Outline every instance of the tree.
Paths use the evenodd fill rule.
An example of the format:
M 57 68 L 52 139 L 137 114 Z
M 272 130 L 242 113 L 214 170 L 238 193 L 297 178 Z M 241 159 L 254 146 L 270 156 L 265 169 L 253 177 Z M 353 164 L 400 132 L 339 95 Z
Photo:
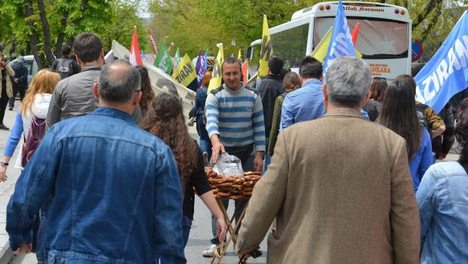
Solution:
M 0 14 L 2 18 L 0 22 L 0 45 L 23 54 L 33 53 L 40 68 L 50 66 L 56 57 L 60 56 L 61 47 L 65 44 L 71 45 L 74 37 L 81 32 L 94 32 L 101 36 L 105 49 L 109 50 L 112 40 L 116 39 L 123 43 L 130 43 L 132 31 L 135 26 L 142 28 L 142 22 L 136 13 L 140 0 L 127 1 L 115 0 L 81 0 L 77 1 L 61 0 L 5 0 L 0 3 Z

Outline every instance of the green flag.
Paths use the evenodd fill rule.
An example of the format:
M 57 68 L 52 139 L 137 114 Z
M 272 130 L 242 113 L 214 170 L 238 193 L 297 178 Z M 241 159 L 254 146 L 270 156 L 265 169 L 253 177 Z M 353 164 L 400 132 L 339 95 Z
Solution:
M 159 68 L 163 70 L 168 74 L 172 74 L 171 73 L 173 69 L 173 64 L 171 56 L 169 54 L 168 49 L 166 43 L 162 42 L 159 47 L 159 51 L 155 59 L 154 65 Z

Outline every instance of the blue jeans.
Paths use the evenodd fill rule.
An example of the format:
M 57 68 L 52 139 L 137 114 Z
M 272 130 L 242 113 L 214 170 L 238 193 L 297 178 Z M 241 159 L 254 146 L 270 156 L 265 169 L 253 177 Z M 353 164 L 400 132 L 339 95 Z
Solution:
M 208 154 L 208 158 L 210 161 L 211 157 L 212 151 L 212 146 L 210 140 L 206 140 L 201 138 L 199 140 L 199 145 L 202 152 L 207 152 Z
M 267 137 L 266 140 L 266 147 L 264 155 L 263 166 L 263 174 L 265 173 L 271 161 L 271 157 L 268 155 L 269 145 L 268 147 L 269 137 Z

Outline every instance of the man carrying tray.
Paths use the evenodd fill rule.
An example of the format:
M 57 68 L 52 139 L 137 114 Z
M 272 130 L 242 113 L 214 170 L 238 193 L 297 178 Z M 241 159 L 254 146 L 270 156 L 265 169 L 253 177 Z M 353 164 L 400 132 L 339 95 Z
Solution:
M 215 162 L 219 159 L 220 154 L 226 152 L 237 157 L 241 160 L 244 171 L 254 170 L 261 172 L 263 165 L 263 158 L 265 150 L 265 131 L 263 109 L 261 99 L 257 92 L 244 85 L 241 81 L 241 63 L 234 58 L 230 58 L 222 64 L 222 76 L 224 84 L 218 88 L 214 89 L 208 96 L 206 101 L 205 110 L 207 121 L 206 128 L 212 144 L 212 161 Z M 212 244 L 209 249 L 203 251 L 203 255 L 207 257 L 211 257 L 216 246 L 220 242 L 216 239 L 212 239 Z M 237 219 L 242 211 L 246 202 L 245 200 L 237 200 L 236 203 L 235 215 Z M 255 149 L 255 156 L 252 163 L 252 154 Z M 227 208 L 228 200 L 224 203 Z

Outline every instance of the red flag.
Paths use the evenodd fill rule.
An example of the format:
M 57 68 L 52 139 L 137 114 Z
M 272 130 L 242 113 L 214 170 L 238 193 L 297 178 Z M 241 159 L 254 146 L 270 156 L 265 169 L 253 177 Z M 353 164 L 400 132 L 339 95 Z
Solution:
M 155 55 L 156 57 L 158 53 L 158 49 L 152 34 L 152 32 L 150 28 L 147 29 L 148 36 L 152 45 Z
M 356 42 L 358 37 L 359 31 L 359 24 L 361 23 L 357 22 L 353 30 L 352 35 L 352 42 L 354 46 Z
M 143 65 L 142 57 L 141 56 L 139 44 L 138 39 L 137 29 L 135 27 L 133 34 L 130 49 L 130 56 L 129 60 L 131 64 L 135 66 L 139 65 Z
M 241 67 L 243 79 L 243 83 L 246 84 L 248 81 L 248 60 L 246 59 L 242 65 Z

